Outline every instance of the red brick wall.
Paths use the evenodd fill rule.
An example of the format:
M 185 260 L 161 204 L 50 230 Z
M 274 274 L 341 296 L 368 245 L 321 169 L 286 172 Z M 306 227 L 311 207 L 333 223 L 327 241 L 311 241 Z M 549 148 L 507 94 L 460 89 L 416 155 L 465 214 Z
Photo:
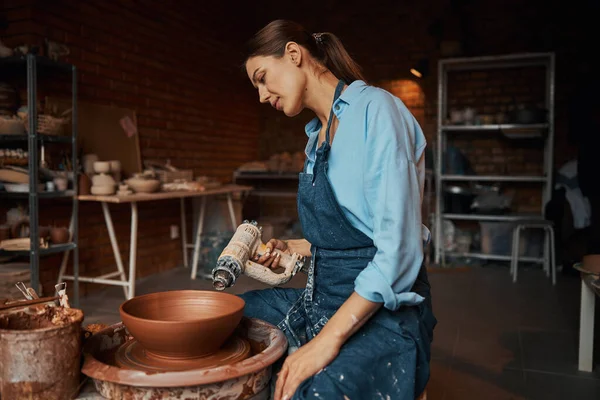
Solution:
M 241 61 L 231 34 L 236 22 L 227 18 L 226 6 L 210 5 L 199 6 L 195 1 L 179 1 L 176 7 L 160 0 L 127 1 L 111 0 L 12 1 L 5 0 L 3 11 L 10 24 L 6 32 L 0 32 L 4 41 L 12 46 L 25 42 L 41 44 L 45 37 L 68 45 L 71 53 L 67 60 L 77 66 L 79 73 L 79 99 L 83 101 L 134 109 L 137 114 L 142 159 L 171 160 L 176 167 L 193 169 L 195 175 L 213 175 L 224 182 L 230 181 L 233 172 L 241 163 L 258 158 L 257 146 L 259 117 L 251 88 L 238 67 Z M 137 277 L 178 266 L 182 261 L 180 241 L 169 239 L 169 224 L 179 224 L 179 201 L 140 204 L 138 266 Z M 87 274 L 110 272 L 114 267 L 114 259 L 99 204 L 80 203 L 80 256 L 81 272 Z M 127 266 L 130 218 L 128 206 L 112 206 L 111 210 L 123 260 Z M 42 224 L 67 224 L 71 203 L 62 206 L 45 201 L 41 207 Z M 60 256 L 42 261 L 41 277 L 48 292 L 56 280 Z M 51 94 L 62 89 L 40 80 L 41 91 Z M 82 294 L 95 285 L 83 285 Z

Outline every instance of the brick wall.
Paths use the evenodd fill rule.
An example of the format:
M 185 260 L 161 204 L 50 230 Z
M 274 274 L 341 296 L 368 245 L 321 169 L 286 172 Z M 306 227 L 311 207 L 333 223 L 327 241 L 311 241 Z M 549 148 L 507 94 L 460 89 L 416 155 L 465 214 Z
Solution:
M 109 0 L 12 1 L 6 0 L 2 11 L 10 26 L 0 34 L 7 44 L 13 46 L 23 43 L 41 44 L 44 38 L 67 44 L 71 53 L 66 60 L 77 66 L 79 73 L 79 99 L 83 101 L 134 109 L 137 114 L 142 159 L 171 160 L 176 167 L 193 169 L 195 175 L 213 175 L 223 182 L 230 182 L 233 171 L 242 163 L 256 159 L 259 118 L 253 92 L 239 68 L 241 59 L 231 35 L 236 22 L 227 17 L 226 7 L 215 4 L 199 6 L 195 1 L 180 1 L 175 8 L 167 2 L 156 0 L 125 1 Z M 177 266 L 182 262 L 180 241 L 169 239 L 169 224 L 179 224 L 179 201 L 140 203 L 139 235 L 137 260 L 139 277 Z M 80 203 L 80 261 L 82 274 L 100 274 L 114 269 L 114 259 L 99 204 Z M 111 206 L 112 214 L 123 260 L 127 265 L 130 219 L 129 206 Z M 71 205 L 45 201 L 41 206 L 41 224 L 67 224 Z M 60 255 L 42 260 L 41 277 L 46 291 L 50 291 L 57 276 Z M 65 88 L 40 79 L 40 94 L 56 94 Z M 82 292 L 97 289 L 97 285 L 82 285 Z M 11 208 L 12 204 L 3 204 L 3 208 Z

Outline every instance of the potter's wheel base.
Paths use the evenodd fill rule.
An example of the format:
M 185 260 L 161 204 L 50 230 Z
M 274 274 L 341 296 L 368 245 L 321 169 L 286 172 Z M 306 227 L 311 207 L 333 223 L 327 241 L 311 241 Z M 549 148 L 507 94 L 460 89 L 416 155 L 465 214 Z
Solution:
M 134 339 L 126 342 L 120 346 L 115 355 L 115 364 L 121 368 L 140 371 L 151 372 L 183 371 L 194 369 L 212 368 L 237 362 L 245 359 L 249 357 L 251 352 L 251 347 L 248 341 L 238 336 L 234 336 L 223 345 L 220 350 L 215 353 L 206 356 L 194 358 L 172 358 L 158 357 L 146 351 L 138 341 Z

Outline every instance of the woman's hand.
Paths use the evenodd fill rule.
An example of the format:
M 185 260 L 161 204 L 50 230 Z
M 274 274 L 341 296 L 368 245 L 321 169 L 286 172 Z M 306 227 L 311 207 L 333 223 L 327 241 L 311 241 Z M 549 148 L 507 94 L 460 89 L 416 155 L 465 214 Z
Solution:
M 277 378 L 274 396 L 274 400 L 287 400 L 291 398 L 299 386 L 302 382 L 318 373 L 333 361 L 338 355 L 340 347 L 340 343 L 336 341 L 332 342 L 325 337 L 316 336 L 313 340 L 302 346 L 298 350 L 287 357 Z
M 286 242 L 278 239 L 272 239 L 267 242 L 266 246 L 267 250 L 261 257 L 255 256 L 254 261 L 259 264 L 261 264 L 272 269 L 277 269 L 279 265 L 280 257 L 278 253 L 272 250 L 276 249 L 280 251 L 286 253 L 291 254 L 291 253 Z
M 280 258 L 277 253 L 273 251 L 274 248 L 284 253 L 291 255 L 295 253 L 305 257 L 311 257 L 311 244 L 305 239 L 296 239 L 285 241 L 277 239 L 271 239 L 266 243 L 267 251 L 260 257 L 255 256 L 253 261 L 263 265 L 272 269 L 277 269 L 279 266 Z

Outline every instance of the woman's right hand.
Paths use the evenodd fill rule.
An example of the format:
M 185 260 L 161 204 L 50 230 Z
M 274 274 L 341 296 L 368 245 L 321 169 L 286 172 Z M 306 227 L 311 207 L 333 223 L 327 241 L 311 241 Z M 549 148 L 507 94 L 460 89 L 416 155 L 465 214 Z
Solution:
M 266 244 L 267 250 L 261 257 L 255 256 L 253 261 L 259 264 L 261 264 L 272 269 L 276 269 L 279 267 L 280 257 L 278 252 L 272 251 L 275 249 L 285 253 L 291 254 L 289 250 L 286 242 L 278 239 L 270 239 Z

